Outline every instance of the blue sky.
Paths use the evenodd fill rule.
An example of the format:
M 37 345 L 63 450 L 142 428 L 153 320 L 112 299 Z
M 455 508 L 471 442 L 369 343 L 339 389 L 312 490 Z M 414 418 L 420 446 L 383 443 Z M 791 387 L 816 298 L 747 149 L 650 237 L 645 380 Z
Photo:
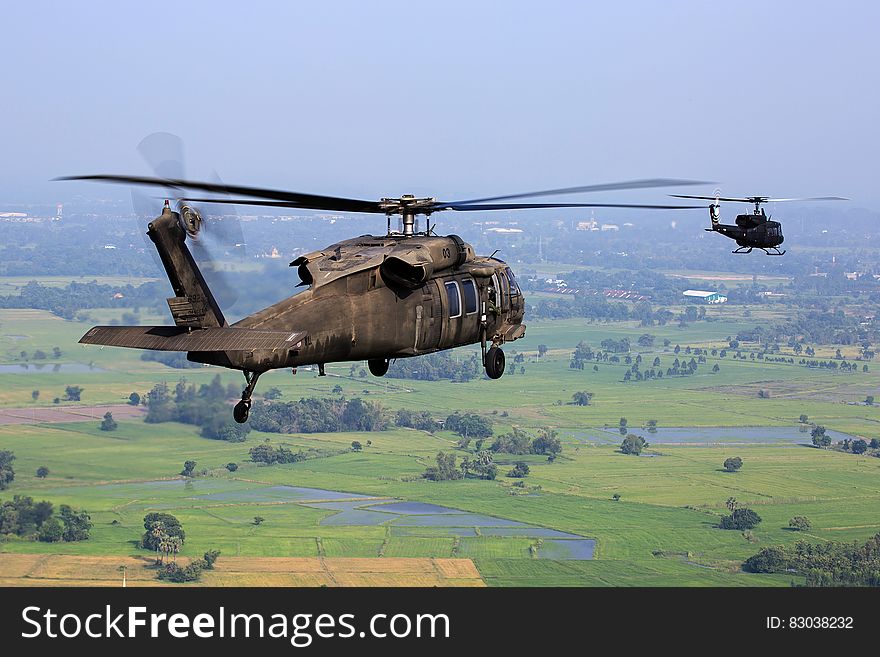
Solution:
M 185 139 L 190 177 L 206 179 L 215 168 L 226 181 L 372 198 L 409 192 L 450 198 L 647 177 L 688 177 L 720 181 L 726 194 L 845 195 L 862 205 L 880 207 L 876 181 L 877 128 L 880 3 L 870 2 L 394 2 L 149 2 L 35 2 L 3 4 L 0 79 L 0 200 L 62 201 L 76 193 L 125 198 L 128 190 L 45 182 L 53 176 L 80 173 L 148 173 L 134 147 L 143 136 L 157 130 L 171 131 Z

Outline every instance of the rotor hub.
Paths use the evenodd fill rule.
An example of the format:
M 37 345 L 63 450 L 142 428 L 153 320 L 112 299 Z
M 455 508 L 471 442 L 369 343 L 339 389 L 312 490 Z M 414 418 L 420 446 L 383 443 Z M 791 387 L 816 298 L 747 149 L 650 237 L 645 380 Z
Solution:
M 400 214 L 402 218 L 403 230 L 403 236 L 412 236 L 415 232 L 415 216 L 419 214 L 430 215 L 435 209 L 437 200 L 433 197 L 426 197 L 418 198 L 413 195 L 402 195 L 401 197 L 395 198 L 382 198 L 379 202 L 379 206 L 389 217 L 394 214 Z

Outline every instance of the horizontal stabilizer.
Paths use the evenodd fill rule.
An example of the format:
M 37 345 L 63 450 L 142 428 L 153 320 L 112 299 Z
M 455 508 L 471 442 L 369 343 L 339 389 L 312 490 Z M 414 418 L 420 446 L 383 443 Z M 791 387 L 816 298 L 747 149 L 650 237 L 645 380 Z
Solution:
M 213 327 L 196 329 L 174 326 L 97 326 L 89 330 L 80 340 L 79 343 L 164 351 L 201 352 L 211 351 L 292 350 L 299 349 L 306 333 L 302 331 L 284 331 L 226 327 Z

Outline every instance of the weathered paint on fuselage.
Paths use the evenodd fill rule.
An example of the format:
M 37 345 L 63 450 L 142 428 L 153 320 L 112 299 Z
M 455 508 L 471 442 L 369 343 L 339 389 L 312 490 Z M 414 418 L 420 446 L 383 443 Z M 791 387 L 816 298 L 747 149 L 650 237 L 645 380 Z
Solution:
M 453 237 L 417 236 L 408 238 L 365 236 L 343 242 L 293 261 L 309 288 L 238 322 L 235 327 L 306 331 L 307 337 L 293 350 L 213 353 L 190 353 L 190 359 L 251 371 L 342 361 L 402 358 L 480 342 L 484 314 L 487 342 L 500 344 L 523 336 L 524 299 L 507 265 L 499 259 L 475 256 L 472 247 Z M 382 270 L 389 257 L 401 258 L 419 267 L 427 265 L 430 271 L 426 282 L 405 286 Z M 465 287 L 472 284 L 476 292 L 476 306 L 465 298 Z M 453 317 L 456 304 L 461 312 Z M 459 248 L 459 257 L 450 251 Z

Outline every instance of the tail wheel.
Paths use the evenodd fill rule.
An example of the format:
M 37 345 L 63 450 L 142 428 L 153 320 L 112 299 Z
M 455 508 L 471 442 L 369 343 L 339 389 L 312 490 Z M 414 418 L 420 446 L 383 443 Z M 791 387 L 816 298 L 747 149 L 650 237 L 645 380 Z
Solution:
M 487 376 L 492 379 L 498 379 L 503 375 L 505 368 L 505 356 L 503 351 L 500 347 L 492 346 L 486 354 L 485 367 Z
M 368 366 L 371 373 L 375 376 L 380 377 L 385 375 L 389 368 L 390 361 L 387 359 L 370 359 L 368 362 Z

